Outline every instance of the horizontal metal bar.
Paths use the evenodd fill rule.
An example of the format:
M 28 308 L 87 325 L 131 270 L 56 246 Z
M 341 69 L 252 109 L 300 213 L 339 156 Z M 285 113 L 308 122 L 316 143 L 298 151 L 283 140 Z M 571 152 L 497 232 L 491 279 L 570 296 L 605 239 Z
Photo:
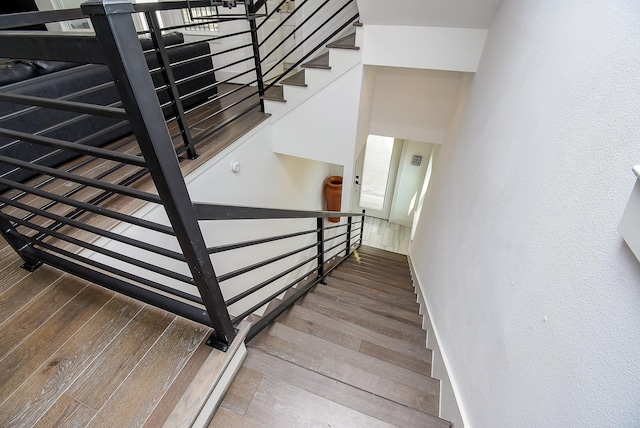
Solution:
M 14 181 L 8 180 L 4 178 L 0 178 L 0 184 L 48 199 L 91 212 L 138 226 L 169 235 L 175 236 L 173 229 L 169 226 L 127 215 L 102 207 L 82 202 L 69 198 L 52 194 Z
M 60 100 L 68 100 L 96 92 L 114 85 L 113 81 L 109 81 L 104 83 L 72 93 L 67 94 L 57 99 Z M 32 106 L 28 108 L 16 111 L 0 117 L 0 123 L 41 109 L 41 107 Z M 98 66 L 92 64 L 85 64 L 71 69 L 63 70 L 56 73 L 65 73 L 69 70 L 77 71 L 89 68 L 94 68 Z M 109 105 L 109 107 L 116 107 L 121 104 L 121 100 L 117 102 Z
M 146 163 L 143 157 L 124 154 L 90 146 L 32 134 L 0 128 L 0 136 L 9 137 L 45 146 L 68 150 L 85 155 L 88 155 L 119 162 L 123 162 L 132 165 L 146 167 Z
M 328 242 L 334 240 L 339 237 L 347 235 L 350 232 L 346 231 L 345 232 L 328 237 L 325 237 L 325 238 L 324 242 Z M 325 228 L 325 232 L 326 230 L 328 228 Z
M 70 236 L 18 218 L 1 212 L 0 215 L 8 220 L 32 229 L 40 231 L 44 235 L 51 236 L 78 246 L 126 263 L 185 283 L 191 285 L 195 285 L 192 278 L 146 262 L 127 256 Z M 42 242 L 42 238 L 37 240 L 32 238 L 26 238 L 32 240 L 33 243 L 38 244 Z
M 277 275 L 273 276 L 270 278 L 258 284 L 231 298 L 225 302 L 229 306 L 233 304 L 255 292 L 261 289 L 267 285 L 283 277 L 308 263 L 315 261 L 317 259 L 317 255 L 313 255 L 313 256 L 293 266 Z M 317 270 L 316 266 L 311 272 Z
M 25 252 L 33 257 L 59 269 L 127 296 L 160 308 L 207 326 L 211 327 L 211 322 L 206 310 L 174 299 L 152 291 L 126 282 L 119 279 L 71 261 L 81 258 L 72 253 L 49 245 L 45 243 L 39 243 L 39 245 L 71 259 L 69 260 L 42 250 L 30 247 L 25 249 Z M 139 282 L 150 287 L 157 288 L 164 286 L 139 277 L 140 281 L 128 277 L 135 277 L 125 272 L 112 268 L 89 259 L 82 259 L 83 263 L 116 275 Z
M 255 92 L 250 94 L 239 100 L 232 103 L 225 107 L 218 110 L 214 113 L 199 121 L 191 125 L 192 127 L 196 127 L 200 124 L 211 118 L 221 114 L 230 109 L 237 106 L 255 96 L 259 93 Z
M 223 245 L 215 247 L 211 247 L 206 250 L 211 254 L 227 251 L 246 247 L 279 240 L 300 236 L 313 233 L 317 233 L 318 229 L 315 228 L 310 230 L 282 235 L 272 237 L 246 241 L 240 243 Z
M 348 223 L 341 223 L 340 224 L 329 226 L 327 226 L 325 227 L 325 231 L 342 227 L 344 227 L 348 226 Z
M 1 31 L 0 36 L 0 57 L 38 60 L 36 59 L 101 64 L 105 63 L 104 53 L 95 36 L 70 32 L 59 33 L 39 31 L 33 32 L 21 31 L 17 32 Z
M 113 184 L 90 178 L 80 176 L 55 169 L 22 161 L 4 156 L 0 156 L 0 161 L 8 164 L 17 166 L 44 174 L 79 183 L 85 184 L 89 186 L 105 190 L 158 204 L 162 204 L 161 198 L 157 195 L 124 186 Z
M 85 166 L 94 161 L 94 158 L 87 157 L 87 158 L 78 163 L 74 165 L 70 168 L 65 171 L 71 172 L 81 168 Z M 117 164 L 116 166 L 102 173 L 94 178 L 101 178 L 118 169 L 124 166 L 124 164 Z M 41 188 L 57 179 L 54 177 L 49 177 L 43 181 L 38 183 L 33 187 L 37 188 Z M 12 196 L 11 200 L 19 200 L 29 193 L 24 192 L 20 192 L 18 195 Z M 126 141 L 122 141 L 115 149 L 117 149 L 130 143 Z M 76 191 L 73 190 L 62 195 L 64 196 L 69 196 L 69 193 Z M 4 177 L 9 173 L 0 175 L 0 177 Z M 44 209 L 49 209 L 46 204 Z M 38 159 L 44 159 L 44 156 Z M 60 152 L 57 149 L 56 152 Z M 11 171 L 15 171 L 15 169 Z
M 287 291 L 312 273 L 317 270 L 317 267 L 309 272 L 304 274 L 293 281 L 275 293 L 274 293 L 269 296 L 245 311 L 243 313 L 232 319 L 232 323 L 236 323 L 271 301 L 281 294 Z
M 312 248 L 316 247 L 317 243 L 314 243 L 286 253 L 267 259 L 262 261 L 237 270 L 221 275 L 217 276 L 218 282 L 222 282 L 235 277 L 259 268 L 302 252 Z
M 301 64 L 309 57 L 315 53 L 320 47 L 324 45 L 332 38 L 352 22 L 360 16 L 357 12 L 356 14 L 327 37 L 320 43 L 316 47 L 312 49 L 299 59 L 286 70 L 265 87 L 265 91 L 273 86 L 291 71 Z M 302 45 L 307 39 L 313 35 L 312 33 L 291 50 L 275 64 L 270 69 L 267 73 L 268 73 L 281 63 L 295 50 Z
M 187 4 L 185 1 L 163 1 L 155 3 L 138 3 L 134 4 L 134 10 L 137 12 L 150 12 L 166 10 L 185 9 Z M 189 0 L 190 7 L 202 7 L 221 6 L 225 6 L 224 1 L 204 0 Z M 239 0 L 236 2 L 240 5 L 244 5 L 244 0 Z
M 48 212 L 44 210 L 21 203 L 17 201 L 13 201 L 0 195 L 0 201 L 7 205 L 24 210 L 33 214 L 33 216 L 37 215 L 43 217 L 80 229 L 87 231 L 96 235 L 101 236 L 122 242 L 129 245 L 170 258 L 180 261 L 185 262 L 184 256 L 180 253 L 176 252 L 151 244 L 98 228 L 76 220 Z M 34 217 L 27 218 L 25 216 L 22 220 L 27 221 Z
M 25 105 L 29 105 L 74 112 L 127 120 L 128 117 L 124 109 L 78 102 L 52 99 L 26 95 L 21 95 L 5 93 L 0 92 L 0 101 L 15 103 Z
M 171 51 L 171 50 L 183 47 L 202 43 L 203 42 L 210 42 L 245 34 L 249 34 L 251 30 L 244 30 L 239 32 L 231 33 L 226 34 L 213 36 L 209 38 L 199 39 L 193 42 L 189 42 L 181 44 L 169 46 L 166 47 L 167 51 Z M 169 30 L 174 27 L 167 27 L 162 30 Z M 190 25 L 193 26 L 193 24 Z
M 55 22 L 79 19 L 86 17 L 79 8 L 77 9 L 68 9 L 44 11 L 24 12 L 0 15 L 0 30 L 16 28 L 43 24 Z
M 245 342 L 249 341 L 253 338 L 271 322 L 297 301 L 301 297 L 303 296 L 321 280 L 317 277 L 306 284 L 298 288 L 299 291 L 297 291 L 291 296 L 282 301 L 280 305 L 267 314 L 265 314 L 255 323 L 251 327 L 245 338 Z M 236 324 L 243 319 L 235 319 L 231 321 Z
M 344 248 L 344 243 L 345 245 L 347 241 L 345 238 L 344 240 L 333 246 L 329 248 L 325 249 L 324 254 L 327 254 L 332 250 L 340 246 L 343 246 Z
M 252 68 L 222 81 L 218 81 L 210 85 L 208 85 L 197 90 L 181 96 L 180 99 L 185 100 L 215 87 L 217 87 L 222 84 L 230 82 L 230 81 L 247 74 L 256 71 Z
M 219 94 L 214 97 L 209 98 L 207 101 L 197 105 L 185 111 L 185 115 L 191 113 L 199 109 L 215 102 L 225 97 L 256 83 L 258 81 L 254 79 L 254 81 L 241 85 L 230 91 L 228 91 L 222 94 Z M 218 86 L 218 82 L 211 86 Z
M 275 13 L 279 13 L 282 6 L 287 0 L 281 0 L 281 2 L 273 8 L 272 8 L 271 12 L 266 15 L 264 20 L 259 24 L 256 26 L 256 30 L 259 30 L 265 22 L 267 22 Z M 265 3 L 264 3 L 260 5 L 254 4 L 254 7 L 256 11 L 260 9 Z M 301 7 L 303 5 L 302 4 L 306 3 L 306 0 L 301 4 L 297 5 L 294 11 Z
M 207 130 L 193 136 L 196 143 L 201 141 L 206 138 L 229 125 L 231 123 L 248 113 L 254 110 L 261 105 L 258 101 L 252 105 L 241 112 L 232 117 L 227 119 L 223 122 L 216 126 L 212 128 L 208 128 Z
M 361 213 L 335 212 L 323 211 L 286 210 L 282 209 L 248 207 L 225 205 L 218 205 L 194 202 L 194 206 L 198 220 L 249 219 L 280 219 L 291 218 L 346 217 L 351 216 L 355 217 L 364 215 Z

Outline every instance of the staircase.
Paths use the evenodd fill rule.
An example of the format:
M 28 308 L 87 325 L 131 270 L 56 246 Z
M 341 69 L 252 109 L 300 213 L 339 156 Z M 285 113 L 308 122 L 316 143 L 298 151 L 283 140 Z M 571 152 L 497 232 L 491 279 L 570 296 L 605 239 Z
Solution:
M 358 255 L 346 261 L 327 278 L 326 285 L 318 285 L 248 344 L 248 356 L 218 410 L 210 426 L 350 426 L 451 427 L 450 423 L 438 417 L 440 382 L 431 377 L 431 351 L 425 348 L 426 337 L 421 324 L 406 257 L 398 254 L 363 246 L 358 251 Z

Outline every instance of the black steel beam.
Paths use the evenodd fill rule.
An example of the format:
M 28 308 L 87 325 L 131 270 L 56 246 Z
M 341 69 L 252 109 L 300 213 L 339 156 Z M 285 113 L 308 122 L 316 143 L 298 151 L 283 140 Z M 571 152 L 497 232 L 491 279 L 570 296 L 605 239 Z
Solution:
M 138 37 L 131 16 L 134 9 L 131 3 L 112 3 L 108 0 L 91 0 L 82 5 L 82 10 L 90 16 L 101 47 L 106 52 L 106 62 L 110 69 L 147 164 L 149 170 L 197 287 L 206 308 L 217 341 L 229 345 L 236 333 L 231 322 L 197 219 L 164 118 Z

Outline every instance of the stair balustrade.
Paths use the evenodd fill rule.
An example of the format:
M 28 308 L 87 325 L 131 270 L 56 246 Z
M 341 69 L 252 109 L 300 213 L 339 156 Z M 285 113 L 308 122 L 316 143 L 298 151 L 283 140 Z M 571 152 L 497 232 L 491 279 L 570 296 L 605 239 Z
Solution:
M 0 225 L 3 236 L 23 259 L 25 268 L 33 270 L 43 263 L 213 328 L 209 344 L 225 350 L 236 334 L 234 324 L 285 293 L 284 305 L 292 303 L 362 243 L 363 213 L 311 212 L 223 206 L 191 201 L 179 162 L 198 156 L 198 148 L 235 120 L 260 108 L 263 89 L 257 21 L 262 3 L 238 2 L 246 13 L 215 16 L 204 21 L 220 24 L 239 22 L 248 29 L 169 46 L 169 32 L 195 25 L 162 25 L 173 12 L 188 9 L 187 2 L 144 4 L 91 0 L 78 9 L 6 15 L 0 17 L 0 58 L 20 59 L 13 63 L 55 71 L 26 81 L 0 87 L 0 199 Z M 273 235 L 261 235 L 244 241 L 206 246 L 203 230 L 210 223 L 234 224 L 238 221 L 264 221 L 258 229 L 269 230 L 268 222 L 285 221 L 296 230 Z M 37 24 L 53 24 L 88 18 L 95 33 L 24 31 L 14 28 Z M 251 249 L 268 247 L 269 258 L 253 261 L 222 274 L 215 272 L 214 259 L 223 255 L 242 261 Z M 185 93 L 185 85 L 209 74 L 213 75 L 249 61 L 255 64 L 237 73 Z M 186 50 L 233 37 L 241 41 L 237 45 L 190 56 Z M 179 78 L 179 70 L 204 59 L 213 61 L 211 68 Z M 216 66 L 216 60 L 227 53 L 249 50 L 250 55 Z M 283 310 L 281 305 L 255 324 L 252 335 Z M 230 2 L 189 1 L 190 7 L 229 6 Z M 325 226 L 325 217 L 343 217 L 341 224 Z M 157 210 L 162 215 L 146 219 L 139 210 Z M 63 94 L 58 82 L 68 82 L 73 89 Z M 205 100 L 191 105 L 189 100 L 205 94 Z M 40 84 L 44 88 L 34 95 L 28 91 Z M 233 83 L 232 89 L 221 95 L 220 88 Z M 282 251 L 282 243 L 291 241 L 294 247 Z M 241 287 L 226 285 L 243 278 Z M 260 269 L 267 269 L 269 276 L 259 278 Z M 139 36 L 149 36 L 146 48 Z M 73 133 L 80 127 L 85 134 Z

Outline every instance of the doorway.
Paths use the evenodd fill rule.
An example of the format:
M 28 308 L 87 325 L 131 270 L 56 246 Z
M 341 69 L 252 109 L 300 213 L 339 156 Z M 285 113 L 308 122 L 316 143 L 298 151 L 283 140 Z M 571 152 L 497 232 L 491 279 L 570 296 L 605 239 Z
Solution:
M 402 141 L 391 137 L 369 135 L 367 141 L 364 152 L 364 161 L 356 167 L 363 170 L 356 172 L 361 178 L 359 193 L 359 207 L 366 210 L 366 215 L 378 218 L 388 220 L 392 203 L 396 177 L 402 149 Z

